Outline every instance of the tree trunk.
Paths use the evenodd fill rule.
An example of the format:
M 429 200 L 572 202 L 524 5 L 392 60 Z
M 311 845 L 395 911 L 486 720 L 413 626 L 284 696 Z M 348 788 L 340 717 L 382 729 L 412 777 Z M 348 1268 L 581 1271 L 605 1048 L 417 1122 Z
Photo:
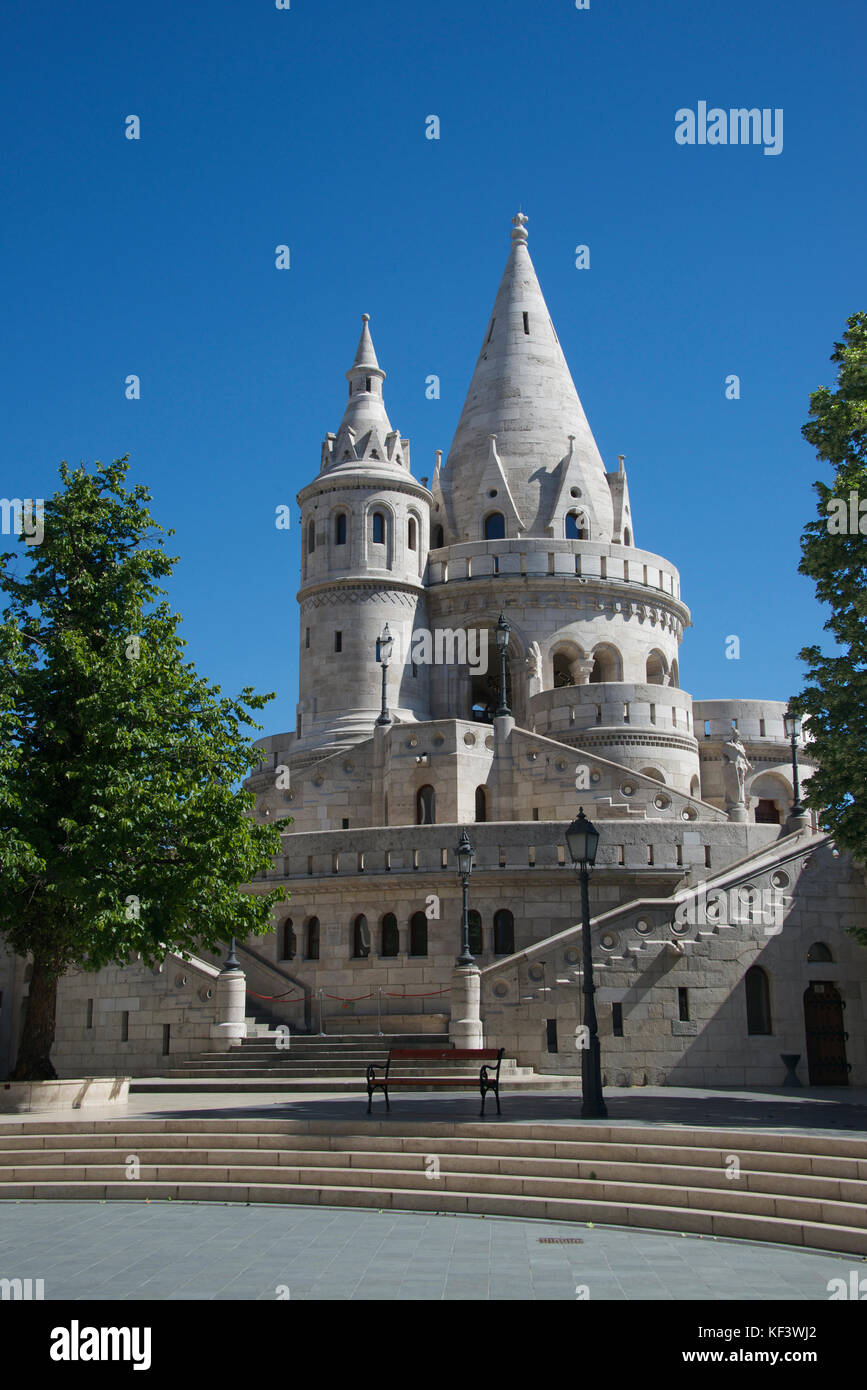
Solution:
M 23 1033 L 16 1063 L 9 1076 L 11 1081 L 39 1081 L 57 1079 L 57 1074 L 51 1060 L 51 1053 L 55 1039 L 57 986 L 60 973 L 57 963 L 49 957 L 36 955 L 33 962 Z

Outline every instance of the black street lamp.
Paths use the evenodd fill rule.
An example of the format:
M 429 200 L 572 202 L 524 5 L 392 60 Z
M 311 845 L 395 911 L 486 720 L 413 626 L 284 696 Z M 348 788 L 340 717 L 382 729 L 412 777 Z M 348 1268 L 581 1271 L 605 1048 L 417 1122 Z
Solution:
M 469 915 L 468 902 L 469 878 L 473 868 L 475 853 L 468 836 L 466 828 L 461 831 L 461 837 L 455 851 L 462 884 L 462 951 L 456 962 L 459 967 L 471 966 L 475 964 L 475 959 L 469 949 Z
M 496 640 L 500 655 L 501 668 L 500 681 L 500 705 L 496 712 L 496 717 L 510 716 L 511 712 L 507 704 L 506 691 L 506 655 L 511 629 L 509 624 L 501 611 L 496 628 Z
M 595 1006 L 589 902 L 589 869 L 594 865 L 600 836 L 593 824 L 584 815 L 583 808 L 579 808 L 579 814 L 565 832 L 573 866 L 580 875 L 582 904 L 582 926 L 584 1022 L 588 1032 L 587 1045 L 582 1054 L 582 1118 L 606 1118 L 608 1112 L 604 1101 L 601 1072 L 601 1055 Z
M 382 706 L 380 715 L 375 724 L 382 726 L 391 724 L 392 720 L 387 708 L 387 672 L 394 640 L 389 631 L 388 623 L 386 622 L 383 632 L 377 640 L 377 661 L 382 665 Z
M 791 742 L 792 757 L 794 801 L 790 813 L 791 817 L 803 816 L 805 812 L 800 800 L 797 754 L 797 744 L 802 728 L 802 720 L 799 710 L 794 702 L 790 701 L 789 706 L 784 716 L 784 725 L 785 731 Z

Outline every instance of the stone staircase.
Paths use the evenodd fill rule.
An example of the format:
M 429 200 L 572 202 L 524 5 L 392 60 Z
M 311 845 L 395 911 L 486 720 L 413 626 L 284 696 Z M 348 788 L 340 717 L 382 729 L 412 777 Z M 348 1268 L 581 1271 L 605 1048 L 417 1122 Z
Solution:
M 643 1125 L 431 1121 L 420 1123 L 362 1117 L 352 1121 L 234 1118 L 71 1120 L 36 1118 L 0 1124 L 0 1199 L 98 1199 L 279 1203 L 479 1214 L 625 1226 L 730 1238 L 746 1238 L 867 1256 L 867 1138 L 790 1132 L 705 1130 Z M 139 1159 L 139 1177 L 130 1178 L 130 1155 Z
M 266 1092 L 357 1092 L 366 1095 L 366 1067 L 371 1063 L 384 1070 L 390 1047 L 451 1047 L 448 1034 L 352 1035 L 313 1035 L 280 1033 L 266 1022 L 248 1018 L 248 1034 L 239 1047 L 226 1052 L 204 1052 L 157 1078 L 134 1078 L 129 1089 L 137 1093 L 225 1091 Z M 518 1066 L 514 1059 L 503 1058 L 500 1075 L 505 1095 L 516 1090 L 560 1090 L 573 1079 L 537 1076 L 532 1068 Z M 441 1087 L 425 1086 L 424 1072 L 430 1070 L 429 1064 L 400 1063 L 400 1075 L 419 1074 L 419 1087 L 401 1087 L 401 1091 L 443 1091 Z M 478 1078 L 479 1065 L 469 1062 L 464 1065 L 449 1064 L 456 1077 Z

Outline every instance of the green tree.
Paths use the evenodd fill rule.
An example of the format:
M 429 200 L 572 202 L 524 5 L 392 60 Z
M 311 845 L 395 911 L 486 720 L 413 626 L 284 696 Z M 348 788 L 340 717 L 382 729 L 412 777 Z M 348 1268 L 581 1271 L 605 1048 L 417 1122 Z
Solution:
M 241 890 L 281 849 L 278 825 L 259 826 L 247 814 L 255 798 L 239 785 L 261 758 L 242 726 L 258 729 L 250 714 L 272 699 L 244 688 L 237 700 L 225 698 L 183 659 L 184 642 L 157 581 L 171 574 L 176 558 L 165 554 L 162 530 L 147 511 L 147 487 L 125 488 L 127 458 L 107 466 L 59 468 L 63 486 L 44 505 L 44 536 L 28 548 L 28 563 L 13 567 L 14 553 L 0 555 L 0 590 L 7 598 L 0 622 L 0 929 L 14 953 L 33 956 L 28 1009 L 13 1080 L 52 1079 L 57 983 L 71 965 L 92 972 L 112 963 L 125 966 L 133 955 L 154 966 L 171 950 L 216 949 L 231 936 L 260 935 L 269 928 L 272 904 L 285 893 L 253 894 Z
M 827 656 L 817 645 L 803 648 L 799 657 L 808 665 L 807 684 L 797 701 L 809 719 L 811 750 L 819 766 L 807 784 L 806 801 L 819 812 L 823 826 L 833 833 L 836 843 L 862 862 L 867 860 L 867 523 L 867 313 L 850 316 L 842 342 L 836 343 L 831 361 L 838 364 L 837 390 L 822 387 L 811 395 L 810 417 L 801 434 L 836 471 L 831 487 L 820 481 L 814 484 L 819 499 L 817 519 L 805 526 L 799 571 L 815 580 L 817 597 L 832 609 L 825 627 L 836 638 L 837 650 Z

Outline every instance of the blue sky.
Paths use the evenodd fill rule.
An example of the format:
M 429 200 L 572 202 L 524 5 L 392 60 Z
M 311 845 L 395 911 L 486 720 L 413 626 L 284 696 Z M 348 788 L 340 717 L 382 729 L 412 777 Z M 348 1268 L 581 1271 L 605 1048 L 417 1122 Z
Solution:
M 362 311 L 370 314 L 392 424 L 410 437 L 415 476 L 432 474 L 434 448 L 448 450 L 508 251 L 510 220 L 519 204 L 529 216 L 530 254 L 606 466 L 625 453 L 638 543 L 676 563 L 694 623 L 681 648 L 681 683 L 697 697 L 785 698 L 801 684 L 797 649 L 820 638 L 823 618 L 810 582 L 797 574 L 801 528 L 816 512 L 812 480 L 831 476 L 800 437 L 811 391 L 834 378 L 828 358 L 849 314 L 865 308 L 865 12 L 860 0 L 839 0 L 819 11 L 804 0 L 737 0 L 725 6 L 595 0 L 582 12 L 571 1 L 411 4 L 403 0 L 293 0 L 286 11 L 267 0 L 69 6 L 10 0 L 0 20 L 3 328 L 0 338 L 0 496 L 47 496 L 56 488 L 58 462 L 132 455 L 132 477 L 150 484 L 155 517 L 176 529 L 171 600 L 183 616 L 189 659 L 232 694 L 248 683 L 278 695 L 263 716 L 268 732 L 295 728 L 300 540 L 294 494 L 318 472 L 321 439 L 339 423 Z M 707 105 L 784 109 L 784 148 L 676 145 L 675 111 Z M 292 502 L 293 529 L 275 530 L 275 506 Z M 275 269 L 275 246 L 290 245 L 291 270 Z M 141 400 L 124 399 L 128 374 L 141 376 Z M 590 270 L 575 269 L 576 244 L 590 245 Z M 425 377 L 441 377 L 441 400 L 426 400 Z M 127 115 L 140 116 L 141 140 L 124 138 Z M 439 115 L 441 139 L 425 139 L 425 118 Z M 741 399 L 725 399 L 725 378 L 740 377 Z M 740 637 L 740 660 L 725 659 L 728 635 Z

